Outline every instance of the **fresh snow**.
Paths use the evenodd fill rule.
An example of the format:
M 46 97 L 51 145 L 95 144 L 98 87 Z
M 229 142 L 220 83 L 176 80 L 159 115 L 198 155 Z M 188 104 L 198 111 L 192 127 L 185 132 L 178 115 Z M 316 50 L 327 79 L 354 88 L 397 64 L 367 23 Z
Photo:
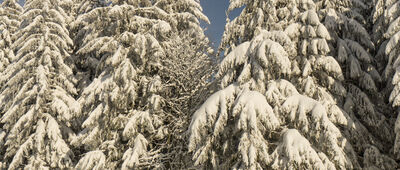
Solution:
M 219 48 L 215 53 L 200 23 L 211 23 L 203 12 L 199 0 L 160 1 L 146 0 L 27 0 L 23 7 L 15 0 L 3 0 L 0 6 L 0 169 L 291 169 L 399 169 L 400 149 L 400 45 L 400 0 L 322 0 L 318 1 L 308 0 L 230 0 L 227 15 L 238 8 L 243 8 L 240 15 L 227 21 Z

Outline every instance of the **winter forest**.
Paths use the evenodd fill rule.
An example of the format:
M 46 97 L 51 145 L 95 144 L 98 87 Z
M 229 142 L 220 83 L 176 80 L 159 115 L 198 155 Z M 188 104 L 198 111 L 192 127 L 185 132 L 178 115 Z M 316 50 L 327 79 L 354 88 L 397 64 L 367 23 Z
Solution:
M 200 23 L 210 23 L 198 0 L 27 0 L 22 4 L 15 0 L 4 0 L 0 5 L 0 169 L 73 169 L 82 170 L 97 169 L 289 169 L 400 169 L 400 73 L 400 0 L 231 0 L 226 14 L 238 8 L 243 8 L 239 16 L 228 20 L 219 47 L 214 50 Z

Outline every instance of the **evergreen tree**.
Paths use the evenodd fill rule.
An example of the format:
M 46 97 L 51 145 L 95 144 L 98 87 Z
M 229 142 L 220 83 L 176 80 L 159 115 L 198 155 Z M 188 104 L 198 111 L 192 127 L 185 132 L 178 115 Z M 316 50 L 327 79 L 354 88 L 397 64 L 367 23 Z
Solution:
M 334 42 L 344 43 L 353 57 L 372 60 L 371 56 L 360 44 L 365 45 L 371 49 L 375 48 L 369 37 L 355 39 L 357 34 L 367 34 L 365 28 L 347 18 L 344 24 L 355 30 L 353 34 L 340 32 L 328 26 L 342 27 L 341 23 L 329 26 L 327 12 L 333 12 L 337 15 L 344 15 L 345 8 L 338 13 L 332 2 L 322 1 L 256 1 L 231 0 L 229 11 L 245 5 L 242 14 L 227 24 L 220 48 L 220 52 L 225 51 L 225 57 L 221 64 L 217 77 L 222 89 L 210 97 L 194 114 L 190 127 L 189 151 L 193 153 L 194 165 L 207 168 L 259 169 L 263 168 L 278 169 L 355 169 L 377 167 L 390 169 L 398 166 L 396 162 L 381 153 L 376 147 L 382 149 L 384 144 L 376 139 L 376 135 L 390 142 L 390 126 L 382 114 L 376 111 L 370 100 L 363 90 L 376 94 L 375 82 L 379 82 L 379 74 L 372 68 L 363 68 L 363 81 L 359 76 L 353 78 L 361 82 L 344 84 L 350 76 L 343 74 L 340 63 L 348 60 L 337 62 L 336 52 L 332 52 Z M 350 105 L 352 101 L 362 109 L 367 116 L 360 122 Z M 376 119 L 382 120 L 379 125 L 383 125 L 385 134 L 379 134 L 379 130 L 373 135 L 368 131 L 376 126 Z M 259 105 L 271 106 L 274 110 L 259 107 Z M 370 62 L 366 62 L 365 66 L 375 66 Z M 243 95 L 252 97 L 241 99 Z M 369 125 L 368 130 L 362 123 Z M 334 22 L 343 21 L 344 17 Z M 353 28 L 352 24 L 358 26 Z
M 20 15 L 22 11 L 22 7 L 15 1 L 17 0 L 7 0 L 3 1 L 0 7 L 0 62 L 0 72 L 3 71 L 10 62 L 15 59 L 15 57 L 13 49 L 11 48 L 12 44 L 15 40 L 14 34 L 15 34 L 19 27 L 20 23 Z
M 189 151 L 193 151 L 194 165 L 205 167 L 227 167 L 239 169 L 254 169 L 266 168 L 279 169 L 283 167 L 289 168 L 308 168 L 325 169 L 334 167 L 339 168 L 359 168 L 356 155 L 351 146 L 335 124 L 347 125 L 351 120 L 343 114 L 337 106 L 324 105 L 315 100 L 300 94 L 292 83 L 279 77 L 289 77 L 293 72 L 290 59 L 286 49 L 295 45 L 283 31 L 268 32 L 262 29 L 252 41 L 243 43 L 235 48 L 222 62 L 217 78 L 221 80 L 222 90 L 212 95 L 194 114 L 190 127 Z M 295 146 L 287 145 L 288 141 L 299 140 L 304 142 Z
M 235 9 L 245 7 L 240 15 L 232 20 L 228 19 L 218 52 L 224 54 L 223 60 L 218 62 L 200 25 L 201 20 L 210 24 L 197 0 L 28 0 L 22 8 L 16 0 L 5 0 L 0 6 L 0 169 L 235 169 L 397 169 L 400 156 L 400 117 L 399 45 L 400 0 L 231 0 L 227 14 Z
M 329 31 L 332 39 L 329 43 L 331 47 L 331 53 L 340 64 L 344 74 L 347 93 L 346 100 L 339 105 L 354 119 L 359 120 L 368 130 L 369 134 L 374 140 L 369 142 L 375 143 L 378 148 L 387 154 L 394 139 L 392 133 L 391 110 L 384 101 L 384 95 L 382 95 L 379 88 L 382 83 L 382 78 L 378 71 L 379 63 L 374 56 L 375 45 L 368 31 L 372 25 L 368 23 L 369 12 L 367 12 L 372 10 L 366 2 L 362 1 L 320 1 L 318 5 L 321 9 L 325 25 Z M 358 136 L 354 139 L 355 135 L 351 135 L 347 137 L 352 140 L 359 153 L 363 153 L 368 146 L 365 141 L 360 141 Z
M 399 7 L 400 1 L 390 0 L 392 1 L 384 1 L 378 0 L 374 1 L 375 5 L 373 16 L 374 26 L 374 36 L 378 38 L 376 39 L 379 50 L 376 57 L 382 59 L 386 65 L 382 74 L 385 81 L 387 83 L 384 92 L 395 110 L 393 112 L 397 114 L 397 118 L 394 129 L 395 135 L 396 135 L 394 143 L 394 152 L 396 159 L 400 159 L 400 139 L 399 122 L 400 118 L 399 113 L 398 106 L 400 106 L 399 90 L 400 86 L 399 81 L 399 67 L 398 63 L 399 57 L 399 42 L 400 30 L 398 26 L 400 19 Z
M 86 69 L 91 77 L 95 77 L 88 86 L 83 88 L 79 101 L 82 106 L 82 112 L 76 119 L 81 119 L 83 128 L 73 142 L 74 146 L 81 149 L 76 151 L 84 155 L 79 161 L 75 168 L 86 168 L 90 167 L 127 169 L 132 168 L 159 168 L 183 166 L 179 158 L 182 152 L 176 140 L 182 140 L 178 135 L 182 130 L 186 120 L 182 112 L 190 108 L 184 105 L 192 100 L 192 93 L 202 89 L 211 74 L 195 69 L 204 67 L 200 65 L 190 68 L 204 59 L 205 64 L 212 63 L 206 54 L 209 49 L 208 41 L 199 25 L 199 19 L 209 20 L 201 12 L 201 7 L 197 1 L 114 1 L 108 6 L 96 6 L 99 1 L 88 4 L 84 0 L 80 6 L 84 12 L 78 16 L 74 26 L 83 28 L 76 36 L 77 43 L 80 47 L 77 54 L 83 57 L 80 64 L 82 69 Z M 183 82 L 192 78 L 199 78 L 194 82 Z M 191 77 L 182 77 L 186 70 Z M 183 62 L 191 59 L 195 59 L 193 63 Z M 181 44 L 187 44 L 187 49 Z M 79 37 L 84 37 L 80 42 Z
M 16 60 L 11 63 L 1 75 L 0 83 L 5 85 L 1 88 L 0 98 L 1 126 L 5 133 L 1 140 L 1 159 L 5 168 L 16 169 L 71 168 L 73 161 L 73 154 L 68 143 L 74 135 L 70 128 L 70 119 L 79 112 L 79 105 L 73 97 L 77 94 L 74 86 L 75 80 L 69 56 L 70 49 L 73 44 L 64 21 L 66 16 L 63 9 L 59 7 L 59 1 L 28 0 L 25 4 L 20 28 L 15 35 L 16 39 L 12 48 L 16 50 Z

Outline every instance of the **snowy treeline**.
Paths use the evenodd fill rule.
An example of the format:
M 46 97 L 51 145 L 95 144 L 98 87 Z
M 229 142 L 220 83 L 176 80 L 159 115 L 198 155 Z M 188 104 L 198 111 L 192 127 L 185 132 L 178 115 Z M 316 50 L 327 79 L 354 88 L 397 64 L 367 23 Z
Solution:
M 400 158 L 400 119 L 399 115 L 400 95 L 400 0 L 230 0 L 229 12 L 237 8 L 244 7 L 240 15 L 227 23 L 218 52 L 214 53 L 199 22 L 210 22 L 202 12 L 199 0 L 29 0 L 22 6 L 15 0 L 4 0 L 0 8 L 0 169 L 370 169 L 398 169 Z M 219 62 L 218 54 L 224 55 Z
M 196 109 L 192 106 L 203 101 L 206 96 L 216 62 L 212 60 L 212 51 L 200 25 L 200 20 L 208 21 L 197 1 L 189 0 L 177 1 L 103 1 L 28 0 L 22 8 L 15 0 L 5 0 L 1 7 L 1 79 L 0 108 L 1 112 L 0 151 L 0 169 L 43 169 L 52 168 L 101 169 L 168 168 L 189 166 L 183 159 L 186 148 L 184 135 L 189 121 L 189 113 Z
M 189 127 L 189 149 L 195 166 L 207 169 L 213 168 L 252 169 L 398 169 L 399 150 L 399 129 L 400 122 L 396 123 L 399 90 L 398 66 L 397 55 L 400 11 L 400 1 L 326 0 L 231 0 L 228 12 L 237 8 L 244 7 L 240 15 L 227 23 L 219 50 L 225 56 L 219 66 L 215 82 L 219 91 L 210 96 L 194 114 Z

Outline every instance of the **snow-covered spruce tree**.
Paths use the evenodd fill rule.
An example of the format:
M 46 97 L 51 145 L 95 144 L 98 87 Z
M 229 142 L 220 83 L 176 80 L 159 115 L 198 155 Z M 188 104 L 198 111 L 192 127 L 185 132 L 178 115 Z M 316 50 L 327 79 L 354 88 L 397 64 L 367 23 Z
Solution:
M 255 32 L 256 37 L 252 41 L 242 43 L 226 56 L 222 62 L 218 75 L 218 80 L 221 81 L 222 90 L 212 95 L 194 114 L 190 126 L 189 151 L 193 152 L 194 165 L 206 168 L 215 167 L 256 169 L 265 168 L 278 169 L 282 167 L 291 168 L 327 168 L 331 167 L 344 168 L 355 168 L 359 167 L 355 153 L 345 137 L 328 117 L 328 113 L 336 118 L 336 122 L 341 122 L 344 126 L 348 121 L 336 106 L 336 112 L 330 108 L 308 97 L 299 94 L 295 86 L 286 80 L 279 78 L 290 77 L 293 73 L 292 64 L 288 50 L 293 49 L 295 45 L 283 31 L 274 31 L 270 32 L 264 30 Z M 288 146 L 287 141 L 302 139 L 302 145 Z M 285 152 L 292 149 L 294 152 Z M 308 158 L 301 159 L 303 156 Z
M 292 57 L 294 61 L 293 66 L 296 75 L 303 75 L 297 79 L 292 75 L 292 79 L 297 82 L 299 86 L 303 86 L 302 89 L 307 95 L 317 97 L 317 91 L 313 90 L 316 84 L 325 88 L 339 99 L 345 96 L 346 91 L 341 82 L 344 78 L 341 69 L 337 69 L 339 65 L 334 58 L 327 55 L 330 51 L 327 41 L 331 38 L 325 26 L 320 21 L 315 3 L 311 1 L 289 2 L 285 1 L 249 1 L 235 0 L 230 3 L 229 11 L 242 6 L 246 6 L 241 14 L 231 22 L 227 23 L 220 48 L 224 48 L 225 54 L 229 53 L 233 48 L 242 42 L 249 40 L 253 37 L 255 31 L 258 27 L 270 30 L 285 31 L 287 35 L 295 44 L 296 48 L 290 50 L 297 50 Z M 307 84 L 307 88 L 303 87 Z
M 18 29 L 20 24 L 20 15 L 22 11 L 22 7 L 15 1 L 17 0 L 6 0 L 4 1 L 3 1 L 0 7 L 0 72 L 4 70 L 7 65 L 15 59 L 14 53 L 12 48 L 11 50 L 11 46 L 15 39 L 13 36 Z
M 363 146 L 370 144 L 381 145 L 354 115 L 348 114 L 341 108 L 347 96 L 347 91 L 342 84 L 344 77 L 339 64 L 334 57 L 326 56 L 331 53 L 328 42 L 332 40 L 327 28 L 321 23 L 323 11 L 317 10 L 318 5 L 311 1 L 231 1 L 230 11 L 237 7 L 245 6 L 240 16 L 227 24 L 220 49 L 227 54 L 221 64 L 217 79 L 221 83 L 222 89 L 207 100 L 194 114 L 189 130 L 190 135 L 189 149 L 193 154 L 194 165 L 206 168 L 265 168 L 279 169 L 283 167 L 287 169 L 293 168 L 298 169 L 358 169 L 365 167 L 395 168 L 397 164 L 392 160 L 383 155 L 373 146 Z M 269 111 L 263 111 L 270 116 L 262 115 L 254 103 L 260 101 L 245 100 L 241 99 L 242 93 L 255 90 L 267 99 L 263 105 L 269 105 L 273 107 L 275 116 L 279 119 L 278 125 L 265 127 L 263 123 L 275 120 Z M 253 137 L 248 141 L 248 134 L 255 134 L 263 132 L 261 137 Z M 358 148 L 367 148 L 372 151 L 367 153 Z M 245 108 L 240 113 L 235 108 Z M 385 162 L 376 161 L 384 158 Z M 267 151 L 260 149 L 267 147 Z M 360 155 L 365 155 L 363 160 Z M 231 86 L 236 90 L 232 91 Z
M 1 75 L 0 83 L 5 85 L 1 87 L 0 99 L 1 127 L 5 132 L 0 137 L 1 158 L 2 166 L 11 169 L 18 169 L 71 168 L 72 164 L 73 154 L 68 143 L 73 134 L 70 128 L 71 117 L 79 112 L 79 103 L 73 99 L 76 94 L 74 75 L 69 62 L 69 55 L 72 42 L 65 27 L 65 12 L 60 8 L 57 0 L 27 0 L 24 6 L 24 11 L 21 15 L 22 23 L 19 30 L 15 35 L 16 39 L 12 48 L 16 50 L 16 60 L 11 63 Z
M 206 20 L 197 1 L 113 1 L 109 6 L 97 7 L 87 10 L 77 17 L 76 24 L 80 24 L 83 29 L 76 35 L 83 37 L 77 54 L 83 57 L 81 66 L 94 74 L 94 80 L 83 90 L 79 101 L 82 105 L 82 112 L 77 118 L 82 120 L 82 130 L 75 139 L 73 143 L 76 149 L 76 154 L 83 154 L 75 168 L 85 168 L 96 167 L 113 169 L 179 167 L 183 163 L 178 156 L 182 153 L 178 147 L 184 147 L 175 140 L 183 140 L 179 137 L 183 127 L 186 116 L 182 116 L 183 109 L 190 109 L 183 104 L 191 102 L 191 93 L 199 90 L 205 84 L 210 73 L 203 73 L 194 69 L 204 67 L 199 65 L 200 60 L 204 60 L 204 64 L 209 64 L 206 53 L 208 49 L 208 41 L 199 25 L 198 18 Z M 198 78 L 195 85 L 184 81 L 192 78 Z M 180 76 L 185 74 L 191 78 Z M 185 62 L 191 59 L 193 63 Z M 183 100 L 187 101 L 178 103 Z
M 343 84 L 346 86 L 347 94 L 346 98 L 343 104 L 343 109 L 354 119 L 358 119 L 367 128 L 369 132 L 375 136 L 375 140 L 380 140 L 376 145 L 380 149 L 387 153 L 394 138 L 393 137 L 392 127 L 390 118 L 392 117 L 391 110 L 386 107 L 387 105 L 384 101 L 384 97 L 381 93 L 379 87 L 382 81 L 380 74 L 376 68 L 379 66 L 376 60 L 373 56 L 375 46 L 370 35 L 367 30 L 372 25 L 368 23 L 369 11 L 373 10 L 363 1 L 320 1 L 318 4 L 321 9 L 321 15 L 323 16 L 324 24 L 330 32 L 332 39 L 329 43 L 331 47 L 331 53 L 340 64 L 346 80 Z M 356 147 L 359 148 L 358 152 L 363 153 L 368 145 L 365 142 L 356 144 Z M 357 138 L 353 141 L 360 141 Z
M 260 0 L 252 1 L 234 0 L 230 0 L 230 4 L 228 8 L 228 13 L 237 8 L 244 6 L 246 6 L 243 10 L 240 15 L 231 21 L 227 17 L 227 22 L 224 33 L 222 37 L 221 43 L 219 49 L 219 53 L 224 51 L 226 55 L 236 46 L 246 41 L 248 41 L 252 38 L 256 28 L 259 27 L 265 28 L 268 30 L 282 30 L 282 25 L 290 24 L 284 20 L 279 20 L 277 11 L 276 7 L 281 2 L 277 1 L 266 1 Z
M 394 111 L 398 116 L 396 121 L 394 130 L 396 137 L 394 143 L 394 152 L 396 159 L 400 159 L 400 119 L 399 115 L 400 97 L 400 84 L 399 80 L 400 69 L 399 64 L 400 58 L 398 57 L 400 53 L 399 49 L 399 45 L 400 29 L 398 26 L 400 22 L 400 14 L 399 9 L 400 1 L 393 0 L 389 1 L 384 1 L 378 0 L 374 2 L 376 6 L 373 15 L 374 23 L 374 32 L 377 37 L 383 37 L 377 41 L 379 48 L 377 55 L 377 57 L 381 57 L 385 62 L 386 66 L 382 73 L 384 79 L 387 84 L 385 88 L 388 95 L 389 102 L 393 105 L 392 106 L 398 111 Z
M 355 1 L 316 1 L 316 5 L 310 1 L 298 4 L 300 11 L 309 8 L 317 8 L 318 17 L 324 20 L 325 30 L 321 27 L 314 29 L 301 27 L 304 31 L 298 31 L 299 26 L 296 24 L 286 24 L 293 22 L 293 18 L 294 14 L 289 11 L 296 11 L 294 2 L 285 4 L 285 1 L 277 1 L 275 5 L 283 7 L 275 10 L 271 8 L 260 8 L 270 10 L 276 13 L 277 17 L 272 15 L 260 14 L 259 9 L 257 14 L 249 15 L 244 15 L 255 21 L 242 22 L 245 23 L 259 23 L 255 25 L 263 26 L 262 22 L 254 22 L 257 21 L 267 20 L 262 16 L 268 16 L 268 18 L 279 18 L 279 20 L 274 22 L 279 26 L 264 26 L 264 27 L 278 28 L 283 27 L 289 35 L 295 33 L 293 37 L 308 37 L 318 37 L 324 33 L 327 35 L 328 45 L 332 50 L 328 53 L 336 58 L 345 70 L 344 75 L 347 79 L 343 82 L 346 87 L 345 99 L 342 101 L 335 97 L 333 102 L 331 97 L 324 98 L 324 103 L 332 106 L 336 103 L 342 108 L 349 112 L 348 115 L 357 124 L 357 128 L 347 125 L 346 137 L 348 137 L 361 155 L 368 143 L 374 144 L 381 149 L 388 149 L 387 144 L 391 143 L 390 126 L 387 119 L 382 113 L 389 114 L 383 102 L 377 103 L 378 107 L 373 105 L 371 100 L 381 100 L 375 82 L 380 83 L 380 77 L 375 68 L 374 60 L 368 52 L 374 48 L 367 32 L 360 23 L 367 23 L 363 17 L 367 5 L 361 2 Z M 342 48 L 340 52 L 342 59 L 338 58 L 337 45 L 339 36 L 348 38 L 340 43 L 347 46 L 348 53 L 352 54 L 354 60 L 349 64 L 343 64 L 343 58 L 348 56 Z M 351 65 L 356 68 L 361 68 L 361 76 L 352 75 L 356 81 L 347 81 L 349 75 L 354 70 L 349 70 Z M 344 92 L 340 84 L 336 86 L 328 85 L 322 81 L 332 94 Z M 299 61 L 304 72 L 308 67 L 306 62 Z M 239 30 L 240 26 L 233 25 L 231 30 Z M 365 45 L 368 50 L 359 49 Z M 252 10 L 244 8 L 245 12 Z M 230 42 L 235 42 L 234 40 L 226 39 Z M 355 9 L 348 9 L 353 5 Z M 328 35 L 327 30 L 333 33 Z M 317 78 L 322 76 L 314 74 Z M 300 50 L 304 43 L 299 46 Z M 334 86 L 339 87 L 337 91 Z M 349 16 L 355 19 L 348 19 Z M 337 61 L 331 60 L 334 64 Z M 237 20 L 241 19 L 234 19 L 233 23 Z M 248 26 L 243 26 L 251 30 Z M 360 41 L 360 44 L 355 44 Z M 316 67 L 312 66 L 313 70 Z M 367 130 L 364 126 L 368 127 Z
M 399 2 L 394 0 L 386 1 L 378 0 L 374 0 L 374 8 L 371 16 L 373 24 L 372 34 L 373 40 L 376 45 L 376 54 L 375 58 L 380 65 L 379 70 L 382 76 L 383 82 L 386 83 L 386 87 L 382 91 L 382 93 L 385 97 L 385 99 L 389 99 L 389 102 L 394 102 L 390 98 L 396 96 L 392 96 L 391 93 L 393 89 L 395 84 L 392 83 L 393 75 L 395 75 L 396 69 L 395 63 L 396 59 L 396 50 L 394 50 L 396 46 L 396 40 L 395 36 L 398 32 L 397 24 L 399 19 L 398 20 L 398 15 L 397 7 Z

